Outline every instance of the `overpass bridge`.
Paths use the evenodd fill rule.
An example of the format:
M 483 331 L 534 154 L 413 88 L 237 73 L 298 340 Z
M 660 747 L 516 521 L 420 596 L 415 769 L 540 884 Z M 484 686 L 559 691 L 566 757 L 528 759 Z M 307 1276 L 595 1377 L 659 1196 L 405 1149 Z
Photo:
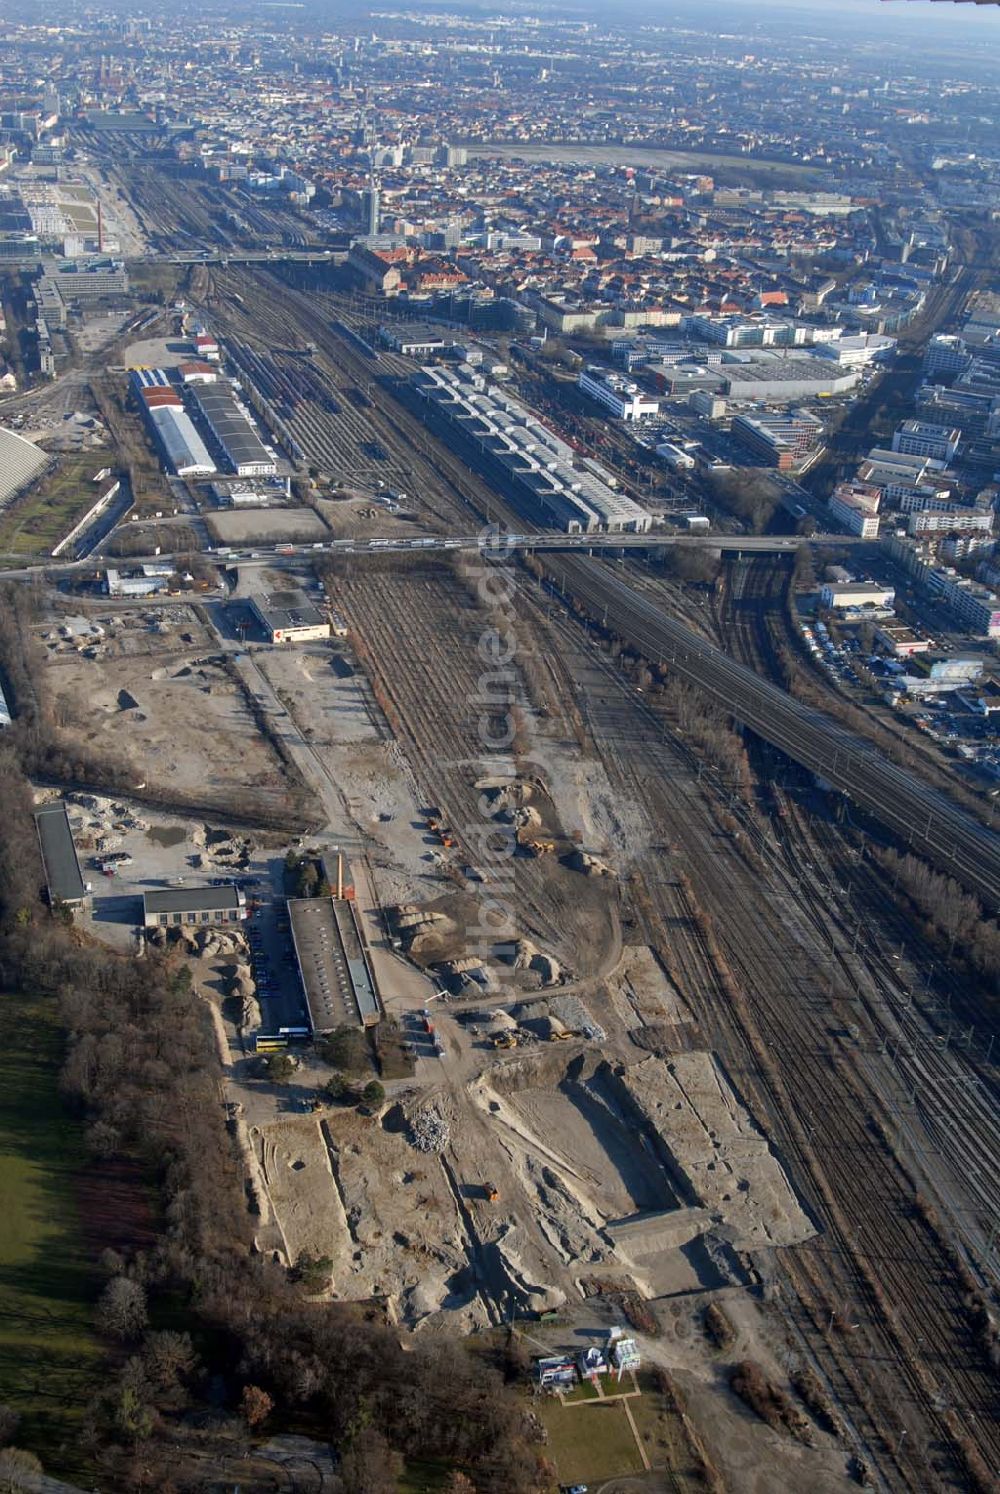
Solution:
M 222 249 L 210 251 L 176 251 L 129 257 L 129 263 L 168 263 L 176 266 L 187 267 L 203 264 L 220 266 L 274 264 L 291 262 L 315 265 L 344 263 L 348 252 L 343 249 L 321 248 L 281 248 L 277 249 Z
M 732 555 L 794 554 L 803 544 L 849 546 L 873 543 L 854 536 L 818 534 L 806 539 L 799 536 L 768 536 L 722 533 L 694 535 L 659 532 L 644 534 L 568 534 L 557 532 L 516 533 L 490 526 L 477 533 L 460 536 L 418 535 L 394 538 L 345 538 L 314 542 L 212 548 L 203 553 L 224 565 L 251 563 L 292 566 L 327 555 L 377 556 L 422 553 L 458 552 L 483 554 L 487 559 L 515 551 L 569 552 L 588 555 L 673 548 L 705 548 Z M 44 559 L 0 570 L 0 578 L 24 580 L 43 572 L 54 577 L 69 576 L 109 561 L 130 567 L 161 561 L 172 553 L 162 547 L 157 554 L 120 557 L 105 556 L 101 548 L 85 559 L 55 564 Z

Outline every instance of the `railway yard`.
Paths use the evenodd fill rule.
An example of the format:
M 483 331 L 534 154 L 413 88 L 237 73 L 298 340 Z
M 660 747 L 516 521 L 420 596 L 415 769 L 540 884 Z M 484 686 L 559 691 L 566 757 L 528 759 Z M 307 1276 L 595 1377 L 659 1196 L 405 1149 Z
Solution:
M 792 614 L 790 557 L 727 557 L 714 584 L 683 584 L 648 559 L 410 553 L 297 557 L 298 582 L 322 588 L 347 637 L 289 649 L 235 641 L 226 610 L 289 573 L 233 564 L 217 600 L 116 614 L 86 598 L 78 606 L 106 629 L 88 656 L 50 632 L 48 679 L 67 720 L 93 705 L 89 750 L 124 752 L 218 812 L 234 783 L 250 789 L 240 817 L 274 826 L 286 801 L 309 814 L 321 849 L 350 842 L 358 871 L 358 909 L 388 1012 L 410 1056 L 370 1115 L 326 1099 L 330 1066 L 310 1050 L 286 1086 L 261 1087 L 242 1030 L 225 1004 L 222 956 L 194 957 L 198 987 L 216 1007 L 226 1095 L 260 1207 L 258 1245 L 292 1264 L 304 1249 L 329 1257 L 335 1296 L 383 1303 L 403 1332 L 490 1331 L 517 1316 L 540 1351 L 623 1313 L 641 1332 L 644 1355 L 677 1376 L 724 1477 L 739 1489 L 745 1449 L 774 1474 L 755 1488 L 987 1489 L 1000 1458 L 994 1309 L 1000 1157 L 991 993 L 912 911 L 881 860 L 886 847 L 911 848 L 952 873 L 993 917 L 1000 897 L 996 837 L 949 796 L 948 774 L 910 754 L 905 768 L 786 689 L 788 656 L 802 653 Z M 295 290 L 272 271 L 196 266 L 186 294 L 255 387 L 260 416 L 298 467 L 318 474 L 327 493 L 305 509 L 212 516 L 216 541 L 253 543 L 282 512 L 306 515 L 302 539 L 336 532 L 466 534 L 488 519 L 523 528 L 525 515 L 429 433 L 396 388 L 412 365 L 388 352 L 372 360 L 345 297 Z M 742 1353 L 788 1381 L 807 1369 L 831 1409 L 803 1445 L 736 1414 L 721 1362 L 702 1328 L 711 1303 L 738 1322 Z M 835 706 L 832 686 L 814 669 L 810 696 Z M 674 1468 L 673 1488 L 702 1487 Z
M 614 1181 L 572 1129 L 598 1053 L 609 1066 L 595 1078 L 608 1114 L 622 1124 L 621 1096 L 609 1106 L 607 1086 L 656 1055 L 712 1054 L 776 1160 L 804 1224 L 790 1237 L 738 1252 L 738 1276 L 763 1298 L 768 1325 L 781 1324 L 784 1363 L 815 1366 L 875 1484 L 888 1489 L 954 1487 L 997 1464 L 995 1379 L 975 1316 L 976 1280 L 992 1281 L 998 1137 L 989 1004 L 931 942 L 897 895 L 873 851 L 889 834 L 882 780 L 866 796 L 853 781 L 851 808 L 775 743 L 774 701 L 783 701 L 780 649 L 794 644 L 785 604 L 790 566 L 778 557 L 729 562 L 714 589 L 680 587 L 632 561 L 625 577 L 599 562 L 553 560 L 545 584 L 515 566 L 513 596 L 500 619 L 474 563 L 441 556 L 371 561 L 341 557 L 321 572 L 419 802 L 453 826 L 455 843 L 406 903 L 411 961 L 441 973 L 477 963 L 478 991 L 441 1010 L 442 1073 L 425 1092 L 452 1121 L 444 1171 L 502 1178 L 499 1213 L 472 1186 L 465 1227 L 473 1245 L 486 1317 L 501 1312 L 512 1283 L 531 1300 L 531 1283 L 571 1302 L 594 1267 L 650 1298 L 666 1335 L 657 1351 L 682 1364 L 690 1357 L 671 1337 L 666 1306 L 677 1289 L 720 1290 L 718 1239 L 729 1228 L 725 1204 L 714 1220 L 708 1259 L 664 1230 L 652 1255 L 638 1254 L 622 1218 L 670 1215 L 680 1200 L 617 1168 Z M 517 521 L 500 496 L 431 438 L 387 386 L 405 367 L 383 354 L 377 377 L 331 296 L 320 318 L 274 276 L 233 270 L 206 280 L 204 313 L 247 346 L 315 347 L 326 398 L 304 397 L 285 409 L 305 456 L 335 477 L 356 467 L 404 491 L 424 530 L 462 530 L 475 513 Z M 631 598 L 615 617 L 620 639 L 705 690 L 707 656 L 720 671 L 750 669 L 764 702 L 758 715 L 741 703 L 747 774 L 712 766 L 677 691 L 639 688 L 599 624 L 618 587 Z M 559 991 L 577 994 L 604 1036 L 599 1044 L 495 1058 L 468 1030 L 498 1008 L 539 1010 L 554 971 Z M 528 969 L 510 969 L 498 944 L 461 938 L 491 891 L 480 839 L 484 824 L 514 824 L 527 805 L 551 854 L 514 856 L 503 890 Z M 477 638 L 500 622 L 517 637 L 511 695 L 518 725 L 512 746 L 484 754 L 476 706 Z M 960 823 L 969 845 L 950 859 L 992 899 L 995 849 L 987 835 L 941 800 L 938 784 L 925 789 L 931 822 L 908 815 L 914 847 Z M 658 991 L 630 983 L 625 971 L 645 951 L 658 972 Z M 836 786 L 838 748 L 823 731 L 823 779 Z M 557 592 L 561 587 L 598 616 L 585 628 Z M 641 631 L 656 613 L 655 648 Z M 882 758 L 870 771 L 902 773 Z

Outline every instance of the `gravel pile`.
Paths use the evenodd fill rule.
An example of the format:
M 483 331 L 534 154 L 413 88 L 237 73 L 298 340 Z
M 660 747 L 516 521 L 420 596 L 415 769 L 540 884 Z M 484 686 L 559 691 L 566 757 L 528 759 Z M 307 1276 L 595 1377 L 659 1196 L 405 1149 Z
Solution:
M 549 999 L 549 1011 L 558 1018 L 567 1027 L 593 1041 L 602 1042 L 606 1036 L 604 1029 L 596 1022 L 581 1000 L 575 996 L 562 996 Z
M 438 1111 L 432 1108 L 428 1108 L 419 1112 L 410 1122 L 410 1139 L 413 1146 L 420 1151 L 430 1153 L 442 1153 L 450 1138 L 449 1125 Z

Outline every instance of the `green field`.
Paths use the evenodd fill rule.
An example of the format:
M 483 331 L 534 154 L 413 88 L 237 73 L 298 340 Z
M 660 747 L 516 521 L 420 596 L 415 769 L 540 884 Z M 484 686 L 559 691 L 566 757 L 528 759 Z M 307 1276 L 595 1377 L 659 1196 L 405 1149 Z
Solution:
M 642 1472 L 643 1464 L 621 1401 L 594 1402 L 564 1406 L 557 1395 L 539 1405 L 538 1413 L 549 1434 L 545 1452 L 555 1461 L 561 1484 L 584 1482 L 595 1485 L 606 1479 Z
M 76 1444 L 80 1413 L 90 1395 L 102 1352 L 91 1331 L 93 1288 L 84 1254 L 74 1191 L 83 1163 L 79 1128 L 66 1113 L 57 1089 L 61 1052 L 60 1034 L 46 1005 L 3 994 L 7 1033 L 0 1055 L 0 1401 L 14 1406 L 24 1417 L 17 1443 L 38 1453 L 47 1471 L 68 1476 L 87 1472 Z
M 60 458 L 58 466 L 4 516 L 0 524 L 0 553 L 15 555 L 33 555 L 47 553 L 58 543 L 96 500 L 99 492 L 92 480 L 95 474 L 108 465 L 107 454 L 91 453 Z

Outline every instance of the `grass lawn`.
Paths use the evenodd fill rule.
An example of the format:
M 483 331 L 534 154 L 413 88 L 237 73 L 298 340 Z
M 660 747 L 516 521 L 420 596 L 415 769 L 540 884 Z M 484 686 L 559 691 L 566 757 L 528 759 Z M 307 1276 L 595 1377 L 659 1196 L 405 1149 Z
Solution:
M 654 1468 L 669 1469 L 680 1487 L 701 1487 L 681 1417 L 673 1410 L 668 1408 L 651 1375 L 641 1371 L 637 1381 L 643 1394 L 630 1399 L 629 1404 L 638 1433 L 650 1463 Z
M 57 544 L 97 499 L 98 489 L 92 480 L 97 472 L 108 466 L 108 453 L 92 452 L 85 455 L 74 455 L 60 458 L 58 467 L 5 515 L 0 523 L 0 553 L 33 555 L 48 552 Z
M 642 1472 L 642 1461 L 622 1404 L 618 1402 L 593 1402 L 588 1404 L 564 1406 L 555 1396 L 540 1403 L 538 1413 L 549 1434 L 545 1452 L 555 1461 L 561 1484 L 585 1482 L 595 1485 L 606 1479 Z
M 74 1187 L 82 1165 L 79 1129 L 66 1114 L 56 1087 L 62 1054 L 59 1033 L 45 1004 L 4 994 L 5 1040 L 0 1051 L 0 1402 L 9 1403 L 24 1416 L 17 1443 L 39 1453 L 47 1471 L 71 1476 L 88 1472 L 76 1445 L 80 1413 L 91 1392 L 102 1352 L 91 1331 L 92 1285 L 84 1255 Z
M 586 1380 L 577 1382 L 570 1390 L 560 1392 L 561 1399 L 566 1404 L 573 1404 L 578 1402 L 595 1400 L 599 1398 L 597 1389 L 591 1381 Z

